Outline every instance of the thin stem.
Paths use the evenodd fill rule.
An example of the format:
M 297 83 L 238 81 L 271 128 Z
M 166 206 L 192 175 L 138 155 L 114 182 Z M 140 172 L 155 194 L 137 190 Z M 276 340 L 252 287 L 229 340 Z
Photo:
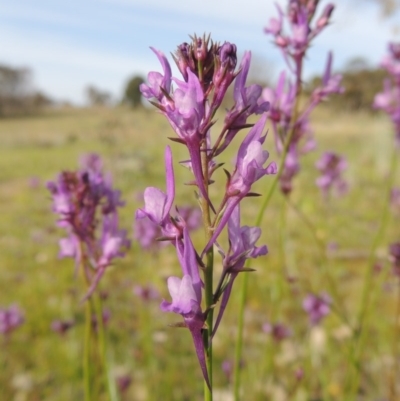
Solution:
M 107 349 L 105 328 L 103 320 L 103 312 L 101 298 L 100 294 L 96 292 L 93 293 L 96 316 L 99 344 L 99 351 L 103 370 L 104 378 L 110 400 L 114 400 L 116 397 L 116 393 L 113 385 L 112 380 L 109 374 L 109 370 L 107 354 Z
M 206 265 L 204 271 L 205 304 L 207 312 L 206 323 L 207 327 L 203 332 L 203 341 L 205 350 L 207 370 L 210 384 L 210 389 L 207 384 L 204 380 L 204 401 L 212 401 L 213 397 L 212 390 L 212 343 L 213 321 L 213 311 L 212 307 L 213 303 L 213 271 L 214 253 L 212 245 L 206 253 Z M 210 211 L 210 206 L 207 199 L 202 198 L 201 204 L 202 204 L 203 221 L 206 245 L 212 237 L 212 231 Z M 208 195 L 208 183 L 209 179 L 208 174 L 208 161 L 206 145 L 206 141 L 204 141 L 202 146 L 203 150 L 201 153 L 204 183 Z
M 317 234 L 317 230 L 315 226 L 309 218 L 286 196 L 285 199 L 292 209 L 296 212 L 299 217 L 309 229 L 310 233 L 311 233 L 319 251 L 322 261 L 321 265 L 323 273 L 325 276 L 329 286 L 329 289 L 334 298 L 335 302 L 338 306 L 338 308 L 333 305 L 332 310 L 336 312 L 339 318 L 350 328 L 352 332 L 354 331 L 347 316 L 346 310 L 343 301 L 342 296 L 338 292 L 337 287 L 333 278 L 330 272 L 329 265 L 329 260 L 326 253 L 326 247 L 323 241 L 321 241 Z
M 394 182 L 397 164 L 398 154 L 398 149 L 393 147 L 390 166 L 389 176 L 386 182 L 386 195 L 384 198 L 384 203 L 379 227 L 370 249 L 367 267 L 364 278 L 364 282 L 360 304 L 360 308 L 357 321 L 357 329 L 353 338 L 352 355 L 352 360 L 354 360 L 355 366 L 359 366 L 362 355 L 363 348 L 366 337 L 364 328 L 367 323 L 368 313 L 368 309 L 372 303 L 371 300 L 373 298 L 375 290 L 374 285 L 373 274 L 377 248 L 384 235 L 389 218 L 389 210 L 391 190 Z M 359 387 L 360 375 L 360 369 L 356 369 L 352 376 L 350 374 L 351 399 L 354 399 Z
M 88 299 L 85 304 L 85 328 L 84 341 L 83 364 L 84 388 L 84 396 L 85 401 L 91 401 L 91 381 L 90 346 L 91 342 L 92 326 L 91 320 L 92 312 L 91 303 Z

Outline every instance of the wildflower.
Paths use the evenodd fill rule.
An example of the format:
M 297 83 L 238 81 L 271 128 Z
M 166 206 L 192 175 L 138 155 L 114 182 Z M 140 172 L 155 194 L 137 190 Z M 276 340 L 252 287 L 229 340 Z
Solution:
M 313 19 L 316 13 L 317 1 L 302 2 L 291 0 L 286 14 L 277 6 L 279 18 L 271 20 L 265 32 L 275 37 L 275 43 L 281 50 L 288 67 L 294 78 L 294 83 L 290 80 L 285 72 L 281 72 L 275 89 L 265 88 L 262 93 L 263 99 L 270 102 L 270 107 L 267 115 L 272 125 L 277 153 L 285 156 L 283 168 L 279 178 L 281 191 L 287 196 L 291 193 L 293 186 L 292 181 L 300 170 L 300 156 L 315 148 L 315 144 L 309 122 L 310 114 L 317 105 L 328 98 L 332 93 L 342 93 L 343 89 L 340 84 L 341 76 L 337 74 L 332 74 L 332 54 L 329 52 L 321 85 L 315 89 L 307 100 L 301 111 L 299 104 L 299 98 L 303 82 L 302 74 L 304 57 L 314 38 L 328 25 L 334 8 L 332 4 L 327 5 L 314 26 Z M 285 19 L 290 29 L 290 33 L 284 31 Z
M 110 177 L 105 177 L 102 172 L 102 163 L 99 155 L 91 154 L 81 159 L 82 169 L 75 172 L 62 172 L 56 182 L 49 182 L 47 186 L 53 197 L 53 210 L 59 217 L 58 226 L 66 230 L 67 236 L 59 241 L 60 248 L 59 257 L 74 257 L 77 268 L 81 265 L 90 280 L 90 286 L 85 298 L 90 296 L 97 286 L 107 267 L 112 263 L 113 259 L 124 256 L 124 250 L 130 246 L 126 231 L 119 229 L 118 214 L 118 208 L 124 205 L 120 198 L 120 192 L 113 189 Z
M 308 313 L 311 325 L 317 325 L 324 317 L 330 313 L 331 298 L 327 294 L 323 293 L 318 296 L 314 294 L 309 294 L 303 301 L 303 309 Z
M 400 146 L 400 50 L 400 43 L 389 43 L 389 54 L 384 59 L 381 64 L 383 68 L 385 68 L 389 74 L 389 78 L 385 79 L 383 92 L 376 94 L 373 105 L 374 108 L 383 110 L 391 119 L 395 129 L 395 141 L 397 146 Z
M 133 290 L 134 294 L 136 295 L 144 301 L 147 301 L 159 299 L 160 295 L 158 291 L 155 287 L 150 284 L 144 286 L 138 285 L 136 285 Z
M 264 324 L 262 328 L 265 333 L 270 334 L 274 340 L 274 341 L 279 342 L 291 336 L 292 334 L 291 330 L 288 327 L 281 323 L 275 323 L 273 324 L 268 322 Z
M 333 152 L 325 152 L 317 162 L 315 165 L 322 175 L 316 180 L 316 184 L 321 190 L 324 196 L 328 197 L 331 188 L 334 187 L 336 188 L 338 194 L 344 194 L 347 190 L 347 184 L 341 176 L 342 172 L 347 168 L 347 163 L 343 157 Z
M 184 230 L 184 243 L 183 252 L 177 247 L 178 256 L 182 269 L 183 275 L 182 279 L 173 276 L 168 278 L 168 287 L 172 300 L 171 302 L 163 301 L 161 304 L 161 310 L 181 314 L 184 319 L 185 324 L 192 336 L 197 356 L 206 382 L 210 386 L 205 359 L 202 332 L 205 320 L 205 315 L 202 311 L 201 306 L 202 293 L 201 289 L 202 283 L 200 278 L 196 255 L 187 230 Z
M 246 260 L 250 258 L 256 258 L 263 255 L 266 255 L 268 251 L 266 246 L 256 247 L 255 245 L 261 235 L 261 229 L 257 227 L 240 226 L 240 208 L 238 204 L 231 214 L 228 223 L 228 232 L 230 248 L 226 255 L 221 249 L 220 252 L 223 257 L 223 274 L 220 280 L 220 287 L 216 290 L 216 301 L 220 295 L 219 291 L 223 292 L 219 312 L 214 326 L 213 335 L 217 330 L 228 302 L 232 289 L 234 281 L 240 272 L 252 271 L 244 267 Z
M 3 334 L 8 335 L 18 327 L 23 324 L 24 318 L 21 310 L 17 305 L 13 304 L 6 308 L 0 308 L 0 333 Z
M 68 331 L 75 325 L 75 321 L 73 320 L 65 320 L 55 319 L 57 320 L 53 320 L 51 324 L 51 329 L 55 332 L 61 335 L 63 335 Z
M 393 272 L 396 276 L 400 277 L 400 242 L 396 242 L 398 243 L 392 243 L 389 247 L 389 258 L 392 263 Z

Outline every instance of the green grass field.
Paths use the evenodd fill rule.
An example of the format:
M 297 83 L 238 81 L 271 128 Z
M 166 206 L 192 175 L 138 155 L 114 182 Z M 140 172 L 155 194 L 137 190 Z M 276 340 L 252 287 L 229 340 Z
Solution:
M 312 122 L 319 149 L 304 156 L 301 172 L 295 182 L 290 206 L 277 190 L 264 218 L 262 242 L 268 244 L 269 256 L 257 259 L 252 266 L 258 271 L 251 273 L 246 319 L 243 367 L 243 399 L 248 401 L 269 400 L 349 400 L 349 379 L 354 373 L 351 357 L 353 338 L 351 327 L 356 323 L 371 245 L 375 237 L 387 199 L 385 195 L 394 135 L 385 116 L 361 114 L 336 114 L 323 107 Z M 95 151 L 102 156 L 106 170 L 112 173 L 115 187 L 121 189 L 126 205 L 122 210 L 121 225 L 131 234 L 135 210 L 142 205 L 140 195 L 147 186 L 165 187 L 164 150 L 173 131 L 163 117 L 152 110 L 138 111 L 111 109 L 60 110 L 33 117 L 0 120 L 0 308 L 16 302 L 25 313 L 25 323 L 8 337 L 1 338 L 0 369 L 0 400 L 33 401 L 83 400 L 82 361 L 84 307 L 80 302 L 84 289 L 74 271 L 73 259 L 57 259 L 58 239 L 64 234 L 55 225 L 56 217 L 51 211 L 51 197 L 44 185 L 62 170 L 75 170 L 82 154 Z M 107 333 L 113 374 L 116 378 L 127 375 L 132 379 L 131 386 L 120 395 L 122 400 L 202 400 L 203 381 L 188 331 L 168 326 L 181 320 L 178 315 L 162 313 L 158 307 L 162 297 L 169 299 L 166 278 L 181 271 L 173 248 L 167 247 L 155 254 L 142 251 L 136 242 L 127 255 L 108 269 L 100 288 L 108 294 L 103 306 L 110 312 Z M 399 212 L 391 209 L 385 233 L 377 248 L 376 259 L 384 268 L 373 274 L 360 365 L 359 400 L 389 400 L 396 393 L 400 400 L 399 373 L 396 391 L 396 368 L 400 365 L 396 330 L 397 306 L 400 298 L 398 280 L 392 275 L 387 255 L 388 244 L 400 240 Z M 233 359 L 240 283 L 239 275 L 224 318 L 214 341 L 214 384 L 216 401 L 231 401 L 231 384 L 221 367 L 222 361 Z M 315 183 L 318 172 L 313 165 L 322 153 L 329 150 L 343 154 L 350 164 L 345 174 L 350 189 L 347 195 L 324 202 Z M 334 300 L 334 310 L 320 325 L 310 329 L 307 315 L 302 308 L 302 299 L 310 292 L 328 292 Z M 172 143 L 177 185 L 176 204 L 196 204 L 192 187 L 183 184 L 191 179 L 188 170 L 179 167 L 178 161 L 187 159 L 183 146 Z M 261 330 L 266 321 L 280 322 L 290 327 L 292 336 L 279 343 Z M 262 198 L 248 198 L 242 203 L 243 224 L 253 225 Z M 160 300 L 144 302 L 133 293 L 134 285 L 155 285 L 161 294 Z M 62 337 L 49 328 L 54 319 L 75 319 L 76 325 Z M 255 191 L 265 194 L 273 181 L 267 177 L 257 183 Z M 276 160 L 272 132 L 265 143 L 272 160 Z M 326 247 L 335 243 L 327 258 L 322 257 L 319 246 Z M 196 232 L 194 243 L 203 244 L 203 232 Z M 224 160 L 229 166 L 235 153 L 231 149 Z M 300 369 L 305 373 L 301 379 L 295 376 Z M 233 148 L 237 149 L 241 138 L 236 138 Z M 219 185 L 210 192 L 217 197 Z M 216 256 L 216 271 L 222 262 Z M 222 171 L 216 178 L 224 180 Z

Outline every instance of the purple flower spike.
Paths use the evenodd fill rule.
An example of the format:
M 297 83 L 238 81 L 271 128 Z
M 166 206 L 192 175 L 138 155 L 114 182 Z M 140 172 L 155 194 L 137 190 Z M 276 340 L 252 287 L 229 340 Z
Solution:
M 318 296 L 313 294 L 309 294 L 303 301 L 303 309 L 308 313 L 311 325 L 316 325 L 326 316 L 330 313 L 331 308 L 330 306 L 332 302 L 330 297 L 324 293 Z
M 68 236 L 59 241 L 60 248 L 59 257 L 71 257 L 75 259 L 76 268 L 82 267 L 90 281 L 90 288 L 86 296 L 90 296 L 95 289 L 106 268 L 115 258 L 124 256 L 123 249 L 130 247 L 130 242 L 126 238 L 126 232 L 118 228 L 118 208 L 124 205 L 120 198 L 120 192 L 112 188 L 111 176 L 103 176 L 101 158 L 95 154 L 90 154 L 81 158 L 82 170 L 73 172 L 62 172 L 56 182 L 49 182 L 47 186 L 53 196 L 53 211 L 59 215 L 58 226 L 66 230 Z

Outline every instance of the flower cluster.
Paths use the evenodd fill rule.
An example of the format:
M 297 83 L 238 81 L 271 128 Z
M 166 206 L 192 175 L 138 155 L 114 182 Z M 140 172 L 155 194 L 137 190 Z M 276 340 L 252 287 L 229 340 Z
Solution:
M 385 80 L 383 92 L 377 94 L 375 97 L 373 106 L 378 109 L 382 110 L 389 115 L 395 128 L 395 138 L 397 146 L 400 146 L 400 43 L 389 43 L 389 55 L 386 56 L 381 64 L 387 71 L 389 73 L 390 77 Z
M 270 154 L 264 149 L 266 116 L 269 104 L 261 99 L 262 88 L 257 85 L 245 85 L 252 55 L 247 51 L 237 70 L 236 45 L 226 42 L 221 45 L 205 37 L 199 38 L 195 36 L 191 44 L 184 43 L 178 47 L 174 59 L 183 79 L 172 77 L 171 68 L 164 54 L 152 48 L 163 68 L 163 74 L 151 71 L 148 75 L 148 83 L 141 86 L 142 94 L 155 105 L 168 120 L 177 137 L 170 139 L 187 147 L 189 159 L 180 163 L 193 173 L 193 180 L 189 183 L 198 187 L 197 197 L 202 210 L 207 242 L 201 252 L 196 252 L 189 234 L 190 222 L 179 207 L 171 214 L 175 193 L 175 182 L 171 148 L 167 147 L 165 152 L 166 192 L 154 187 L 148 187 L 144 192 L 144 207 L 136 212 L 136 220 L 147 219 L 160 228 L 160 240 L 169 241 L 175 247 L 182 271 L 182 277 L 168 277 L 168 287 L 172 300 L 162 302 L 161 310 L 182 314 L 184 325 L 190 330 L 205 380 L 209 383 L 205 359 L 205 350 L 208 345 L 204 340 L 203 331 L 208 329 L 210 339 L 215 333 L 221 320 L 229 298 L 234 280 L 239 273 L 248 270 L 244 266 L 247 259 L 267 254 L 267 246 L 257 247 L 255 245 L 262 231 L 255 227 L 240 226 L 240 203 L 245 197 L 256 196 L 251 190 L 252 185 L 263 176 L 276 173 L 277 169 L 274 163 L 265 165 Z M 251 128 L 240 145 L 233 170 L 225 170 L 227 178 L 223 197 L 217 205 L 209 196 L 209 186 L 214 183 L 213 173 L 224 164 L 215 160 L 230 144 L 238 132 L 245 128 Z M 217 245 L 222 258 L 223 267 L 218 285 L 213 289 L 212 300 L 203 298 L 203 291 L 210 284 L 200 278 L 200 272 L 213 269 L 203 258 L 212 251 L 213 245 Z M 222 130 L 212 143 L 211 128 L 215 123 L 214 118 L 231 83 L 233 85 L 234 104 L 226 113 Z M 210 310 L 221 300 L 218 316 L 212 328 L 206 320 Z M 219 234 L 228 227 L 229 249 L 225 252 L 218 242 Z M 247 124 L 247 118 L 255 114 L 263 115 L 256 124 Z
M 63 171 L 55 182 L 49 182 L 47 186 L 53 197 L 53 210 L 59 217 L 58 226 L 66 230 L 68 236 L 59 241 L 60 249 L 59 257 L 74 257 L 77 268 L 81 265 L 90 282 L 90 286 L 86 298 L 92 294 L 105 271 L 114 258 L 124 256 L 123 250 L 130 246 L 126 231 L 119 228 L 118 215 L 118 208 L 124 205 L 120 198 L 120 192 L 112 188 L 111 178 L 103 176 L 101 159 L 98 155 L 92 154 L 82 159 L 82 168 L 78 171 Z
M 9 334 L 18 327 L 24 322 L 24 318 L 22 312 L 18 306 L 14 304 L 8 307 L 10 308 L 0 308 L 0 333 L 7 335 Z
M 292 180 L 300 170 L 299 158 L 303 154 L 313 149 L 315 144 L 309 122 L 310 115 L 316 106 L 328 98 L 331 94 L 344 92 L 340 84 L 342 76 L 332 73 L 332 53 L 328 54 L 325 71 L 320 85 L 313 90 L 302 111 L 299 106 L 299 99 L 302 89 L 302 82 L 303 62 L 308 48 L 313 39 L 328 25 L 334 6 L 329 3 L 313 25 L 318 0 L 291 0 L 286 15 L 277 5 L 279 17 L 271 19 L 264 32 L 273 36 L 275 45 L 281 49 L 286 63 L 295 80 L 288 79 L 285 72 L 281 73 L 275 89 L 265 88 L 262 95 L 264 100 L 270 102 L 270 108 L 267 114 L 273 129 L 276 147 L 278 154 L 285 155 L 284 167 L 280 175 L 280 183 L 281 191 L 288 196 L 292 190 Z M 290 33 L 285 32 L 285 21 L 290 28 Z
M 342 177 L 342 173 L 347 167 L 347 163 L 345 159 L 341 156 L 335 153 L 331 152 L 325 152 L 321 157 L 316 163 L 316 168 L 321 172 L 321 176 L 316 179 L 316 184 L 321 190 L 326 199 L 329 195 L 330 189 L 334 186 L 338 194 L 344 194 L 347 190 L 347 184 Z

